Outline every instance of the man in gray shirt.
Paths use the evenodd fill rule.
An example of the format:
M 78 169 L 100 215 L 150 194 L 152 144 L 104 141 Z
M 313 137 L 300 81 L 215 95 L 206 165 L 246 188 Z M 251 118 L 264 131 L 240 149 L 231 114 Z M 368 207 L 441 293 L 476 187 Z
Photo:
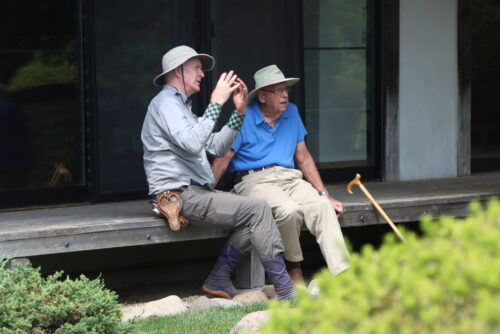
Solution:
M 221 226 L 234 231 L 223 249 L 212 271 L 203 284 L 202 291 L 212 295 L 232 299 L 238 292 L 229 278 L 236 265 L 251 248 L 255 249 L 280 299 L 291 299 L 293 295 L 293 285 L 286 270 L 283 258 L 284 247 L 270 208 L 263 200 L 249 198 L 210 189 L 214 183 L 214 177 L 207 158 L 207 152 L 215 156 L 222 156 L 228 151 L 239 132 L 245 116 L 248 90 L 244 82 L 235 75 L 233 71 L 221 75 L 211 96 L 210 102 L 202 117 L 198 117 L 192 113 L 190 96 L 200 90 L 200 84 L 205 75 L 203 71 L 210 71 L 214 65 L 214 58 L 206 54 L 199 54 L 188 46 L 180 46 L 172 49 L 163 56 L 162 63 L 163 72 L 154 79 L 154 84 L 164 87 L 151 101 L 144 122 L 141 135 L 144 152 L 144 166 L 149 186 L 149 194 L 155 196 L 160 207 L 177 207 L 179 211 L 161 210 L 168 220 L 172 230 L 177 230 L 188 221 L 192 224 L 207 227 Z M 231 95 L 236 108 L 226 125 L 217 133 L 212 132 L 223 105 Z

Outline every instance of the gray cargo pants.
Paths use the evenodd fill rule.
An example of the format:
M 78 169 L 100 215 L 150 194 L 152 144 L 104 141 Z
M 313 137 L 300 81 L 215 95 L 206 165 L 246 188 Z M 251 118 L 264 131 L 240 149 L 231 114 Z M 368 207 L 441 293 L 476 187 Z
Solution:
M 284 247 L 270 208 L 264 200 L 245 197 L 231 193 L 208 189 L 200 186 L 192 185 L 183 190 L 181 196 L 184 203 L 181 213 L 191 224 L 211 228 L 222 228 L 234 231 L 227 242 L 246 253 L 254 248 L 262 262 L 283 254 Z

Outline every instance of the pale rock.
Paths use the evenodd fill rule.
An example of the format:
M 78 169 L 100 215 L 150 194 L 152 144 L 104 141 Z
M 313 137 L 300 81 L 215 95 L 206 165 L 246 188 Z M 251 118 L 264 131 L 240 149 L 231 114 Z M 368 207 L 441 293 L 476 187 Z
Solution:
M 212 299 L 210 299 L 205 296 L 201 296 L 193 301 L 189 306 L 190 311 L 191 310 L 200 310 L 207 309 L 220 306 L 217 302 Z
M 242 304 L 236 301 L 226 299 L 222 298 L 210 298 L 210 299 L 204 296 L 197 298 L 189 305 L 190 310 L 199 310 L 206 309 L 214 307 L 228 307 L 241 306 Z
M 243 305 L 251 304 L 260 302 L 264 302 L 268 301 L 268 298 L 265 293 L 259 290 L 255 291 L 252 291 L 236 295 L 232 300 L 240 303 Z
M 269 311 L 259 311 L 248 314 L 244 317 L 234 326 L 230 332 L 230 334 L 237 334 L 241 333 L 245 330 L 251 333 L 257 333 L 261 325 L 269 321 L 270 315 Z
M 122 319 L 121 317 L 122 322 L 126 322 L 132 319 L 137 317 L 141 317 L 144 312 L 144 303 L 138 303 L 134 304 L 126 305 L 122 306 L 122 314 L 123 312 Z
M 275 299 L 277 296 L 276 292 L 273 285 L 265 285 L 261 290 L 267 297 L 269 299 Z
M 147 318 L 153 316 L 160 316 L 173 315 L 181 313 L 187 311 L 187 307 L 183 301 L 176 295 L 172 295 L 167 297 L 157 300 L 145 303 L 123 306 L 123 314 L 122 321 L 125 322 L 131 319 L 136 317 L 143 318 Z
M 212 298 L 212 300 L 217 302 L 219 305 L 219 306 L 227 308 L 230 307 L 241 306 L 243 305 L 239 302 L 222 298 Z

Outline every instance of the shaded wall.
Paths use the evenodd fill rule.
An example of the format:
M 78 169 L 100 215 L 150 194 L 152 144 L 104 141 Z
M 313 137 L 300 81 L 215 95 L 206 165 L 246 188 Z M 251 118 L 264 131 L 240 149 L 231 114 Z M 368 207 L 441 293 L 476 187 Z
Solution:
M 411 0 L 400 0 L 400 53 L 399 114 L 400 180 L 408 180 L 451 177 L 457 176 L 457 119 L 458 97 L 457 58 L 457 0 L 442 0 L 438 1 L 428 0 L 415 1 Z

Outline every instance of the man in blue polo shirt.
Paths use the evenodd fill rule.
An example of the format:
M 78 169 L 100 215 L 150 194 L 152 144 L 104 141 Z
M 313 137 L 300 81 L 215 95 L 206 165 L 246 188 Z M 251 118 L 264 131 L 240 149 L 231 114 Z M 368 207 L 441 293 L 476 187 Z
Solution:
M 240 173 L 243 179 L 233 187 L 236 193 L 247 196 L 266 200 L 271 207 L 285 246 L 284 255 L 289 273 L 293 281 L 298 282 L 303 281 L 300 263 L 304 259 L 299 241 L 301 227 L 305 223 L 310 232 L 315 236 L 330 271 L 336 275 L 349 267 L 349 257 L 337 217 L 344 212 L 343 204 L 330 196 L 322 181 L 313 159 L 304 142 L 304 138 L 307 133 L 299 115 L 297 107 L 288 101 L 288 88 L 300 80 L 296 78 L 286 78 L 276 65 L 270 65 L 256 72 L 254 76 L 256 89 L 249 93 L 246 117 L 239 135 L 226 155 L 214 160 L 212 167 L 216 183 L 229 165 L 232 170 Z

